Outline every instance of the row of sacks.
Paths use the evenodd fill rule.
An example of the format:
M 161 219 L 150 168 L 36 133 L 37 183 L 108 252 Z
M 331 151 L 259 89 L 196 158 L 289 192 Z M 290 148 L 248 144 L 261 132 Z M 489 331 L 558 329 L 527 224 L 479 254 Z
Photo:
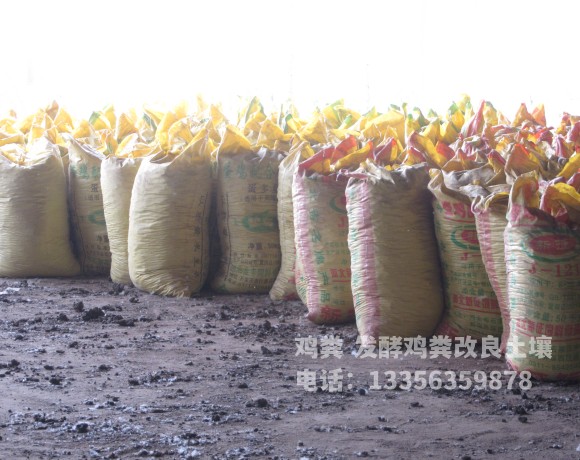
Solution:
M 314 149 L 352 136 L 377 145 L 397 143 L 401 154 L 405 135 L 416 130 L 448 143 L 457 137 L 465 117 L 473 111 L 469 98 L 464 96 L 458 105 L 453 104 L 446 115 L 428 121 L 419 110 L 391 106 L 385 114 L 372 109 L 363 115 L 350 109 L 340 100 L 316 111 L 310 118 L 301 118 L 292 103 L 269 116 L 255 97 L 240 111 L 235 129 L 216 105 L 208 105 L 199 97 L 197 114 L 190 113 L 183 102 L 167 112 L 150 107 L 118 113 L 110 104 L 85 119 L 76 119 L 55 102 L 25 117 L 19 117 L 12 111 L 0 121 L 0 160 L 2 167 L 0 198 L 0 276 L 36 276 L 103 275 L 109 273 L 115 282 L 134 284 L 148 291 L 172 295 L 188 295 L 199 290 L 209 273 L 211 287 L 222 292 L 268 292 L 277 276 L 281 256 L 276 211 L 278 164 L 292 146 L 307 141 Z M 210 196 L 206 179 L 211 178 Z M 193 194 L 201 201 L 192 202 Z M 202 136 L 200 127 L 208 131 Z
M 522 339 L 529 350 L 533 338 L 545 335 L 559 341 L 556 359 L 533 362 L 535 375 L 570 378 L 577 375 L 578 335 L 576 242 L 550 227 L 519 254 L 513 246 L 508 259 L 506 217 L 531 214 L 576 233 L 580 121 L 567 117 L 556 131 L 547 129 L 543 120 L 522 108 L 511 126 L 499 123 L 492 106 L 484 102 L 464 126 L 454 145 L 436 140 L 436 119 L 420 132 L 412 131 L 403 147 L 395 130 L 387 128 L 376 140 L 348 135 L 336 144 L 293 136 L 291 152 L 285 158 L 276 147 L 290 138 L 266 119 L 258 124 L 251 116 L 243 132 L 225 124 L 217 137 L 213 119 L 204 125 L 176 115 L 160 117 L 152 140 L 134 133 L 112 139 L 106 129 L 98 142 L 72 136 L 66 145 L 45 142 L 1 145 L 0 234 L 0 273 L 5 276 L 66 276 L 76 274 L 110 274 L 113 280 L 165 295 L 188 295 L 199 290 L 210 272 L 210 286 L 223 293 L 268 292 L 274 300 L 299 295 L 309 309 L 309 318 L 318 323 L 336 323 L 356 320 L 362 337 L 429 335 L 433 333 L 473 337 L 500 336 L 509 361 L 521 369 L 531 361 L 518 362 L 517 353 L 506 344 Z M 69 246 L 67 213 L 70 217 L 76 263 Z M 554 266 L 542 266 L 547 254 L 559 255 Z M 507 214 L 508 205 L 520 211 Z
M 455 338 L 469 336 L 476 339 L 492 336 L 500 339 L 500 349 L 513 369 L 531 371 L 535 377 L 547 379 L 579 379 L 580 375 L 580 218 L 580 172 L 567 171 L 548 181 L 534 170 L 506 177 L 505 171 L 489 164 L 455 171 L 429 168 L 425 163 L 387 168 L 378 158 L 364 160 L 356 170 L 348 169 L 349 158 L 361 153 L 363 149 L 355 150 L 346 141 L 313 154 L 307 143 L 296 149 L 280 164 L 278 209 L 282 247 L 282 263 L 279 276 L 270 294 L 273 299 L 300 298 L 308 308 L 307 318 L 318 324 L 339 324 L 355 320 L 364 345 L 374 345 L 380 336 L 428 337 L 434 334 Z M 546 338 L 551 344 L 549 359 L 541 350 Z
M 104 155 L 89 144 L 70 137 L 66 154 L 45 138 L 26 146 L 0 147 L 0 277 L 27 277 L 91 275 L 110 275 L 114 282 L 133 285 L 148 292 L 173 296 L 188 296 L 200 290 L 208 282 L 215 291 L 226 293 L 267 293 L 275 280 L 280 264 L 280 245 L 276 214 L 278 167 L 282 154 L 267 148 L 255 149 L 235 127 L 229 126 L 217 151 L 217 161 L 212 160 L 211 152 L 215 150 L 207 131 L 201 129 L 194 138 L 177 152 L 167 152 L 157 146 L 137 143 L 131 146 L 131 156 Z
M 425 163 L 389 170 L 371 160 L 366 160 L 353 172 L 350 167 L 361 155 L 368 156 L 367 145 L 359 149 L 354 139 L 350 138 L 337 145 L 328 147 L 314 153 L 308 143 L 303 143 L 284 159 L 279 169 L 278 212 L 282 252 L 281 269 L 269 296 L 274 300 L 300 298 L 308 308 L 307 318 L 318 324 L 340 324 L 355 320 L 364 344 L 370 344 L 380 336 L 432 336 L 445 307 L 430 192 L 427 187 L 430 179 Z

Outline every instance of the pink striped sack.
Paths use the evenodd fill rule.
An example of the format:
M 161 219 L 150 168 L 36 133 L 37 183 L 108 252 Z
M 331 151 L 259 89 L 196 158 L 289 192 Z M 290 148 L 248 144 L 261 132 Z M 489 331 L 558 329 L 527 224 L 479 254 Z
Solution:
M 508 224 L 505 231 L 505 251 L 510 320 L 510 332 L 506 355 L 506 361 L 511 368 L 518 371 L 528 370 L 535 378 L 551 380 L 580 380 L 580 213 L 580 194 L 576 185 L 580 179 L 579 173 L 567 183 L 560 178 L 549 183 L 539 183 L 537 173 L 526 173 L 516 179 L 509 197 Z
M 347 179 L 334 174 L 326 176 L 300 169 L 294 174 L 293 189 L 293 203 L 296 251 L 296 286 L 299 297 L 308 308 L 307 318 L 317 324 L 335 324 L 354 321 L 354 311 L 351 287 L 351 275 L 350 256 L 347 239 L 348 235 L 348 222 L 345 192 Z
M 427 188 L 429 174 L 424 164 L 402 167 L 394 171 L 388 171 L 369 160 L 361 165 L 360 169 L 351 175 L 346 191 L 349 228 L 348 243 L 351 255 L 352 271 L 352 289 L 358 331 L 364 345 L 371 345 L 381 336 L 410 337 L 420 335 L 426 337 L 431 336 L 441 316 L 444 306 L 439 259 L 434 229 L 430 194 Z

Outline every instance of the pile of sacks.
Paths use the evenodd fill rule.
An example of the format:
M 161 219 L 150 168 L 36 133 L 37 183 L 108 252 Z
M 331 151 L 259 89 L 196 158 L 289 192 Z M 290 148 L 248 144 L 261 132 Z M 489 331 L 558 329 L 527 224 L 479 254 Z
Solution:
M 276 219 L 278 166 L 288 148 L 288 138 L 253 101 L 247 109 L 245 130 L 228 123 L 216 106 L 203 106 L 196 115 L 188 114 L 183 104 L 166 113 L 146 108 L 139 118 L 134 111 L 116 115 L 112 105 L 92 114 L 89 120 L 76 121 L 56 103 L 23 120 L 8 116 L 0 122 L 0 164 L 2 175 L 0 214 L 2 218 L 0 244 L 0 276 L 20 277 L 35 276 L 110 275 L 114 282 L 134 285 L 148 292 L 174 296 L 188 296 L 199 291 L 208 281 L 216 291 L 229 293 L 268 292 L 277 276 L 280 263 L 280 242 Z
M 269 293 L 272 300 L 301 299 L 308 308 L 307 318 L 320 325 L 356 321 L 363 345 L 372 345 L 382 336 L 498 337 L 509 364 L 517 370 L 529 370 L 539 378 L 576 379 L 580 377 L 580 174 L 580 120 L 565 113 L 557 128 L 547 127 L 542 106 L 530 113 L 523 104 L 511 123 L 486 100 L 475 110 L 466 96 L 442 115 L 404 106 L 359 114 L 339 101 L 315 112 L 310 119 L 302 119 L 292 105 L 268 116 L 256 97 L 243 107 L 235 124 L 228 122 L 218 106 L 200 103 L 194 115 L 182 104 L 167 112 L 149 108 L 117 114 L 111 105 L 78 122 L 55 103 L 22 120 L 11 114 L 0 122 L 0 277 L 110 275 L 113 281 L 163 295 L 190 296 L 206 285 L 221 293 Z M 544 335 L 552 338 L 552 360 L 538 359 L 529 352 Z

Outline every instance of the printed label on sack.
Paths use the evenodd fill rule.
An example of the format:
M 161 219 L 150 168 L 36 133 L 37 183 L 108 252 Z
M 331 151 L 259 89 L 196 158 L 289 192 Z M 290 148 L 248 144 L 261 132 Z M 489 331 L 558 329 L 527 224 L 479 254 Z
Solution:
M 104 210 L 100 209 L 88 215 L 88 220 L 90 223 L 102 226 L 106 226 L 105 216 L 104 214 Z
M 244 228 L 251 232 L 260 233 L 273 232 L 277 230 L 277 221 L 276 216 L 269 211 L 263 211 L 265 212 L 253 214 L 245 216 L 242 220 L 242 224 Z
M 478 251 L 480 250 L 478 238 L 476 229 L 475 225 L 467 225 L 463 226 L 459 226 L 453 230 L 450 237 L 452 242 L 457 246 L 463 249 Z
M 530 257 L 536 260 L 547 262 L 560 262 L 570 260 L 577 256 L 577 241 L 575 237 L 571 235 L 559 234 L 541 234 L 530 239 L 528 245 L 522 247 L 523 251 Z

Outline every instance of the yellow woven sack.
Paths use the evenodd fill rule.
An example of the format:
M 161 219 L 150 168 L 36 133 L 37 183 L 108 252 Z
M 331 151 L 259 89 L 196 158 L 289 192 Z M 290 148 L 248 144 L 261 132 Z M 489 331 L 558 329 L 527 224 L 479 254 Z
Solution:
M 137 134 L 132 134 L 135 138 L 135 142 L 123 142 L 114 156 L 110 156 L 103 160 L 101 167 L 101 185 L 103 193 L 104 210 L 111 255 L 111 270 L 110 275 L 113 282 L 124 284 L 131 284 L 128 263 L 128 238 L 130 205 L 133 185 L 137 172 L 144 157 L 159 153 L 160 149 L 156 142 L 150 145 L 136 142 Z
M 293 177 L 301 160 L 310 156 L 314 153 L 308 142 L 303 142 L 284 159 L 280 164 L 279 169 L 277 198 L 278 198 L 278 206 L 277 210 L 281 249 L 281 265 L 275 282 L 270 292 L 270 298 L 273 300 L 289 300 L 298 298 L 296 288 L 295 270 L 296 256 L 294 219 L 292 195 L 292 191 Z
M 439 259 L 434 229 L 428 184 L 429 174 L 425 164 L 405 166 L 390 172 L 368 160 L 350 177 L 346 191 L 349 230 L 348 239 L 352 270 L 352 291 L 358 331 L 364 345 L 374 344 L 380 336 L 412 337 L 419 335 L 427 337 L 432 335 L 440 319 L 444 306 Z
M 230 125 L 226 130 L 218 150 L 217 159 L 218 186 L 217 193 L 217 222 L 220 241 L 221 259 L 217 272 L 211 283 L 211 287 L 218 292 L 229 293 L 269 293 L 278 274 L 281 259 L 280 240 L 277 219 L 277 196 L 278 166 L 283 157 L 279 153 L 262 148 L 255 154 L 249 142 L 238 129 Z
M 206 149 L 208 144 L 207 134 L 196 137 L 179 155 L 157 154 L 144 159 L 136 175 L 132 191 L 129 216 L 128 253 L 128 266 L 131 280 L 136 287 L 151 293 L 178 297 L 189 296 L 201 289 L 207 276 L 209 260 L 208 218 L 211 205 L 211 175 L 210 156 Z
M 101 168 L 101 184 L 103 196 L 104 211 L 111 254 L 111 268 L 110 275 L 113 282 L 129 285 L 131 284 L 128 266 L 128 241 L 129 215 L 132 187 L 142 159 L 138 158 L 121 158 L 113 156 L 103 160 Z
M 65 174 L 58 149 L 46 140 L 42 139 L 31 145 L 29 153 L 19 147 L 20 155 L 13 157 L 9 152 L 6 156 L 0 148 L 0 230 L 0 277 L 31 277 L 74 276 L 79 274 L 79 265 L 73 255 L 70 243 Z
M 69 202 L 71 213 L 73 244 L 80 263 L 82 273 L 88 275 L 108 275 L 110 271 L 111 258 L 103 204 L 100 177 L 101 163 L 104 158 L 102 154 L 89 145 L 80 143 L 71 137 L 68 150 L 69 164 Z

